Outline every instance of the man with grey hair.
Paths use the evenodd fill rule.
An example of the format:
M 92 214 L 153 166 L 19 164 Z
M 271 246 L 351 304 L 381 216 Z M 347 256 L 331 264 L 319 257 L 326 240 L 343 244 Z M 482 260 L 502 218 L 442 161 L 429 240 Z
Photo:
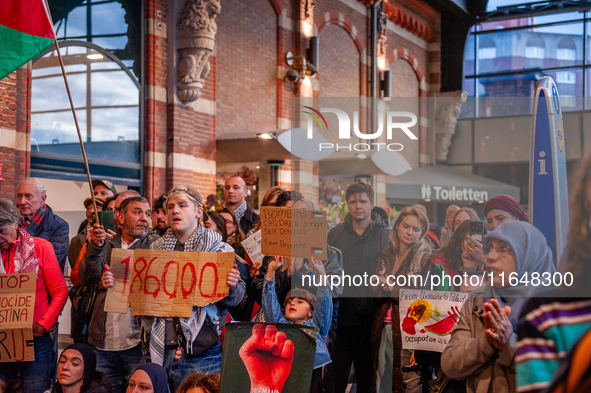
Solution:
M 52 209 L 45 203 L 47 198 L 45 186 L 38 180 L 33 178 L 26 178 L 17 186 L 17 207 L 25 220 L 24 228 L 31 236 L 41 238 L 49 241 L 53 245 L 56 256 L 63 273 L 67 253 L 69 246 L 69 226 L 67 222 L 53 213 Z
M 138 317 L 130 315 L 129 308 L 127 314 L 104 312 L 107 289 L 114 286 L 115 280 L 114 275 L 110 272 L 111 254 L 113 249 L 149 249 L 151 244 L 159 237 L 149 233 L 151 211 L 149 202 L 141 196 L 128 196 L 120 203 L 116 220 L 123 229 L 111 237 L 107 237 L 104 227 L 95 222 L 89 233 L 87 248 L 79 267 L 78 277 L 82 285 L 89 286 L 99 285 L 91 319 L 88 328 L 88 344 L 92 345 L 96 355 L 97 370 L 105 374 L 112 388 L 113 393 L 121 393 L 125 391 L 126 385 L 134 370 L 142 359 L 142 353 L 140 345 L 140 326 Z

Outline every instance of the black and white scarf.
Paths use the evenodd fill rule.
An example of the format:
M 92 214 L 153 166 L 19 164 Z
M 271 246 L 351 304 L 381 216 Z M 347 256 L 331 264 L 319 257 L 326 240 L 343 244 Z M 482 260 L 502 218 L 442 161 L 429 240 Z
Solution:
M 240 221 L 242 217 L 243 217 L 247 210 L 248 206 L 245 200 L 243 202 L 239 207 L 234 210 L 233 211 L 237 217 L 238 221 L 238 226 L 240 223 Z
M 231 247 L 222 241 L 221 235 L 213 231 L 207 230 L 200 225 L 198 225 L 197 229 L 188 240 L 184 243 L 184 252 L 191 252 L 195 251 L 206 252 L 225 252 L 232 251 Z M 164 361 L 166 318 L 162 317 L 143 316 L 142 326 L 151 326 L 151 334 L 149 346 L 150 352 L 151 362 L 162 365 Z M 187 353 L 192 353 L 193 343 L 205 321 L 206 313 L 202 307 L 193 307 L 193 314 L 189 317 L 183 318 L 179 318 L 181 326 L 185 336 L 187 345 L 186 349 Z M 169 228 L 162 237 L 152 244 L 151 248 L 157 250 L 166 250 L 173 251 L 178 240 L 174 234 L 173 230 Z

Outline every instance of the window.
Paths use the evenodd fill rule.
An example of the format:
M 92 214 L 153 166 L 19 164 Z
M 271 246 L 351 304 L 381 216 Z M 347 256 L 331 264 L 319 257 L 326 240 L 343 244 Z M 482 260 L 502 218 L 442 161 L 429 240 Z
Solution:
M 576 60 L 576 51 L 575 49 L 563 48 L 558 48 L 557 51 L 557 59 L 560 60 L 568 60 L 572 61 Z
M 576 82 L 576 73 L 573 71 L 558 71 L 556 74 L 556 82 L 558 83 L 571 84 L 575 84 Z
M 543 59 L 545 58 L 545 49 L 544 47 L 534 46 L 526 46 L 525 55 L 526 58 Z
M 478 56 L 480 60 L 491 59 L 497 58 L 496 57 L 496 47 L 488 47 L 484 48 L 479 48 Z

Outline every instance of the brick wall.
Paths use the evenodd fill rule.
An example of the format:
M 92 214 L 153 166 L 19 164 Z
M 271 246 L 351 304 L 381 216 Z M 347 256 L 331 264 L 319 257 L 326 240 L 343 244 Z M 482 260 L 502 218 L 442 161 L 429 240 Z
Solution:
M 16 199 L 16 188 L 19 182 L 29 175 L 30 149 L 30 134 L 28 126 L 30 119 L 30 89 L 31 79 L 30 66 L 27 65 L 0 81 L 0 164 L 2 164 L 2 180 L 0 180 L 0 197 Z
M 234 131 L 252 131 L 254 135 L 258 133 L 276 129 L 277 121 L 277 68 L 276 64 L 277 54 L 277 14 L 269 0 L 252 0 L 247 2 L 236 0 L 223 0 L 222 11 L 217 20 L 218 27 L 216 43 L 217 63 L 218 71 L 216 81 L 217 96 L 216 101 L 216 134 L 221 136 Z

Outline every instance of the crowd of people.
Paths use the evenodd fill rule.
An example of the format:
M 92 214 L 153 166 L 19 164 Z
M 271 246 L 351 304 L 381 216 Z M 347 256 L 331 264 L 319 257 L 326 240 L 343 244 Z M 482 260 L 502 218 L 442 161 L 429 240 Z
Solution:
M 294 324 L 319 328 L 310 386 L 302 386 L 301 392 L 346 392 L 353 383 L 357 392 L 567 392 L 584 391 L 591 383 L 588 348 L 591 344 L 591 296 L 587 292 L 591 253 L 591 156 L 582 162 L 572 197 L 569 242 L 564 256 L 553 255 L 543 234 L 529 223 L 528 215 L 514 198 L 502 194 L 487 201 L 482 219 L 471 207 L 449 206 L 443 227 L 430 223 L 424 205 L 402 207 L 393 221 L 376 205 L 373 187 L 363 182 L 351 184 L 345 194 L 349 215 L 328 231 L 326 260 L 266 255 L 261 262 L 253 262 L 241 243 L 261 229 L 260 216 L 247 205 L 247 184 L 239 175 L 225 179 L 225 206 L 216 206 L 215 197 L 204 200 L 198 190 L 188 186 L 177 186 L 151 203 L 135 190 L 118 193 L 110 181 L 93 180 L 95 198 L 83 201 L 87 213 L 74 238 L 68 239 L 69 226 L 46 205 L 47 191 L 40 181 L 29 177 L 18 185 L 16 202 L 0 198 L 0 274 L 35 272 L 37 278 L 33 326 L 35 361 L 0 364 L 0 392 L 91 392 L 218 393 L 223 352 L 221 337 L 226 323 L 245 321 Z M 189 317 L 157 317 L 104 311 L 107 290 L 116 284 L 110 265 L 113 249 L 147 249 L 186 252 L 200 251 L 234 253 L 234 265 L 227 278 L 228 295 L 215 303 L 202 307 L 194 306 Z M 390 280 L 389 276 L 433 276 L 448 277 L 432 288 L 425 281 L 413 288 L 470 293 L 457 317 L 457 323 L 443 352 L 405 349 L 402 341 L 399 291 L 403 288 Z M 261 199 L 260 207 L 279 207 L 317 210 L 317 206 L 298 192 L 273 186 Z M 57 356 L 58 318 L 69 297 L 72 301 L 71 336 L 74 342 Z M 564 274 L 569 271 L 575 276 L 574 284 L 546 286 L 520 280 L 523 276 Z M 376 284 L 356 286 L 330 279 L 331 276 L 376 276 Z M 294 352 L 293 344 L 274 330 L 277 355 L 288 356 Z M 95 221 L 95 213 L 113 211 L 112 229 Z M 240 362 L 253 354 L 244 348 L 225 361 Z M 67 286 L 63 272 L 67 260 L 70 268 L 71 289 Z M 305 285 L 304 276 L 312 276 L 318 285 Z M 477 276 L 479 285 L 465 278 Z

